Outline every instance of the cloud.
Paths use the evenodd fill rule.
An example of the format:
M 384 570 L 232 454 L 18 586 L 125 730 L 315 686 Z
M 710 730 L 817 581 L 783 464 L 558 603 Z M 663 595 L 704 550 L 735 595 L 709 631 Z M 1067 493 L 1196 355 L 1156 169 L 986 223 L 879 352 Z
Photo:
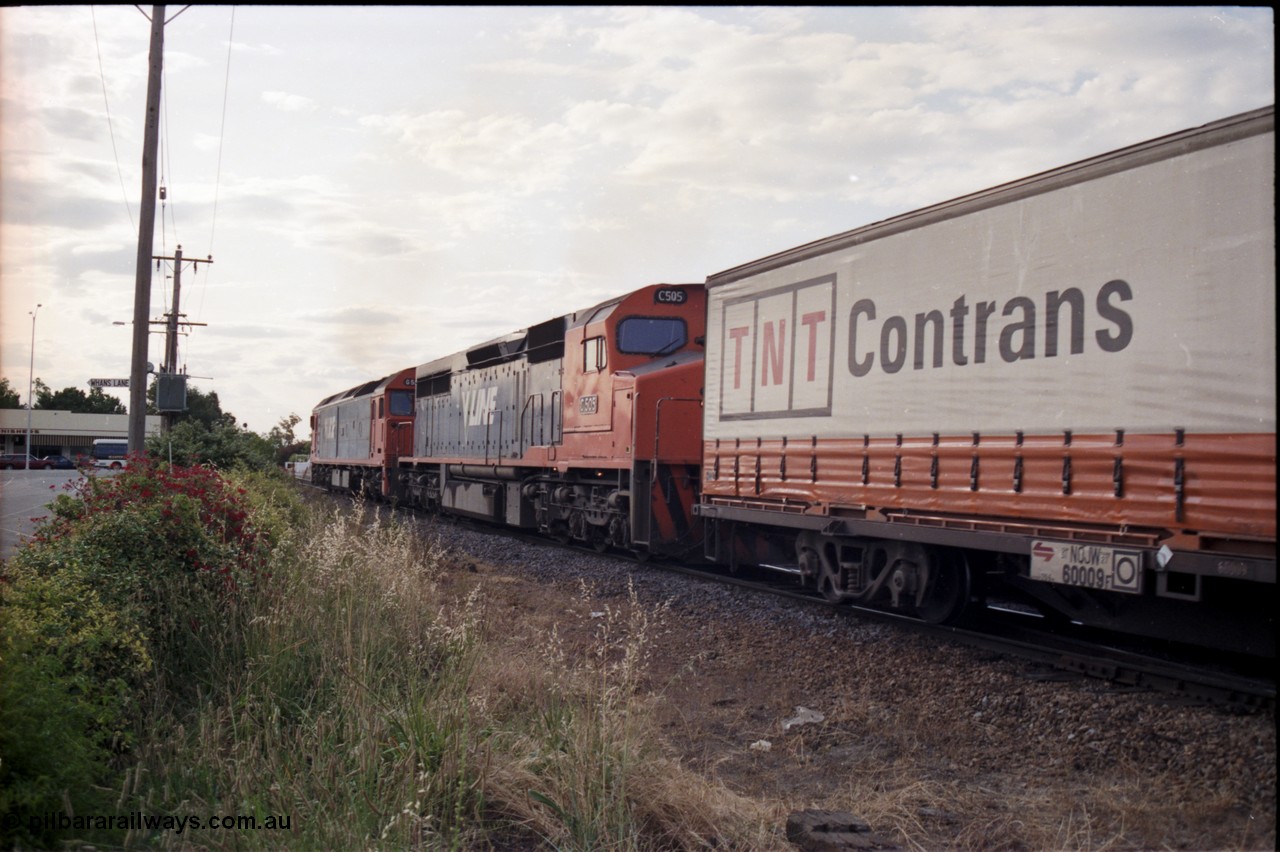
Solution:
M 298 95 L 274 91 L 263 91 L 260 99 L 265 103 L 285 112 L 314 112 L 317 108 L 316 102 L 310 98 Z
M 305 314 L 300 318 L 307 321 L 350 326 L 374 327 L 400 321 L 401 315 L 393 311 L 364 308 L 348 308 L 339 311 L 320 314 Z

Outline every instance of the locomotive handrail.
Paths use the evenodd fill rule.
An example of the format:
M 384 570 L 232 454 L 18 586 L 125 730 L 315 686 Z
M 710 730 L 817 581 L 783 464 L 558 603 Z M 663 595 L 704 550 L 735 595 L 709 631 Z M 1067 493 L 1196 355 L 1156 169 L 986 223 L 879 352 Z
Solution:
M 532 413 L 530 409 L 535 401 L 537 402 L 540 416 L 545 412 L 545 401 L 543 395 L 540 391 L 536 394 L 529 394 L 526 399 L 521 411 L 520 420 L 519 451 L 522 456 L 527 446 L 532 446 L 534 439 L 532 424 L 530 421 L 529 438 L 529 444 L 525 445 L 525 419 L 527 414 L 532 418 Z M 539 446 L 544 442 L 540 440 L 544 436 L 543 417 L 539 416 L 538 429 Z

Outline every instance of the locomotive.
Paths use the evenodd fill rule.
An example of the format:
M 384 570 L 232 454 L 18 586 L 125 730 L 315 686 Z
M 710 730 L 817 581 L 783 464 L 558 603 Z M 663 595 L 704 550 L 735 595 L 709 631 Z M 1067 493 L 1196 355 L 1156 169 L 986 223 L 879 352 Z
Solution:
M 356 490 L 412 506 L 541 532 L 562 541 L 674 556 L 694 552 L 700 545 L 699 525 L 692 512 L 700 476 L 702 359 L 705 330 L 705 287 L 700 284 L 648 286 L 581 311 L 557 317 L 324 400 L 313 413 L 312 480 L 331 488 Z M 412 385 L 414 406 L 410 418 L 399 417 L 391 399 L 403 384 Z M 334 424 L 350 440 L 336 457 L 328 453 Z M 361 421 L 348 423 L 337 413 L 344 406 Z
M 653 285 L 326 399 L 313 414 L 313 475 L 330 487 L 358 489 L 414 506 L 536 530 L 564 541 L 783 572 L 834 602 L 858 602 L 930 622 L 950 622 L 994 599 L 1011 599 L 1052 619 L 1275 658 L 1275 401 L 1274 109 L 1269 107 L 1177 133 L 797 247 L 708 277 L 704 284 Z M 407 386 L 412 372 L 413 413 L 392 415 L 391 395 Z M 370 422 L 367 432 L 329 412 L 345 405 Z M 330 419 L 352 442 L 330 455 Z
M 313 410 L 310 422 L 312 434 L 310 457 L 312 482 L 322 482 L 332 488 L 381 497 L 389 495 L 388 486 L 395 479 L 399 457 L 411 453 L 414 416 L 414 391 L 415 369 L 407 368 L 384 378 L 368 382 L 324 399 Z

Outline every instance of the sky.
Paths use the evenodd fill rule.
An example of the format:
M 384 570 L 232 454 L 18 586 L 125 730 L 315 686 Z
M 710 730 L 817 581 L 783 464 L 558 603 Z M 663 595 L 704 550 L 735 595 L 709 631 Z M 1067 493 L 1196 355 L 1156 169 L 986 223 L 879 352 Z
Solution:
M 1122 147 L 1274 103 L 1275 22 L 1270 7 L 345 7 L 167 6 L 159 174 L 166 196 L 157 209 L 152 255 L 214 259 L 181 272 L 181 311 L 192 324 L 179 339 L 178 365 L 250 430 L 264 433 L 293 413 L 303 419 L 326 396 L 653 283 L 688 283 L 779 251 Z M 130 375 L 148 63 L 150 5 L 0 7 L 0 372 L 25 401 L 31 372 L 54 390 Z M 152 273 L 151 318 L 170 309 L 172 269 Z M 150 360 L 163 361 L 164 335 L 150 337 Z M 107 390 L 128 404 L 128 389 Z

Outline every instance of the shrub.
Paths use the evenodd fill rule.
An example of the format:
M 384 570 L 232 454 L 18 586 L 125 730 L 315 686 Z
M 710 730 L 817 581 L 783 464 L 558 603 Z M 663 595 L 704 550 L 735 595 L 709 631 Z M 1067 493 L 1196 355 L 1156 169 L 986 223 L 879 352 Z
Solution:
M 26 814 L 93 810 L 91 798 L 134 745 L 142 720 L 158 708 L 178 716 L 243 661 L 243 618 L 246 596 L 259 590 L 270 548 L 298 511 L 269 479 L 245 477 L 238 486 L 205 468 L 177 468 L 137 457 L 129 468 L 111 477 L 87 477 L 51 503 L 52 515 L 5 566 L 0 581 L 0 800 L 0 812 Z M 53 845 L 54 838 L 27 833 L 21 824 L 13 837 L 0 837 L 0 844 Z
M 147 453 L 155 459 L 171 460 L 175 464 L 187 466 L 210 464 L 221 470 L 243 469 L 264 471 L 274 468 L 276 463 L 276 449 L 268 439 L 250 431 L 240 429 L 235 424 L 222 422 L 207 424 L 197 420 L 186 420 L 175 425 L 167 435 L 151 437 L 147 442 Z
M 101 785 L 109 777 L 111 755 L 131 741 L 128 719 L 134 691 L 151 669 L 139 636 L 103 605 L 92 589 L 58 578 L 35 578 L 12 588 L 0 584 L 0 720 L 0 813 L 11 817 L 0 830 L 0 847 L 11 848 L 16 844 L 44 849 L 54 845 L 55 837 L 45 825 L 30 826 L 20 817 L 58 812 L 68 803 L 75 813 L 101 811 Z

